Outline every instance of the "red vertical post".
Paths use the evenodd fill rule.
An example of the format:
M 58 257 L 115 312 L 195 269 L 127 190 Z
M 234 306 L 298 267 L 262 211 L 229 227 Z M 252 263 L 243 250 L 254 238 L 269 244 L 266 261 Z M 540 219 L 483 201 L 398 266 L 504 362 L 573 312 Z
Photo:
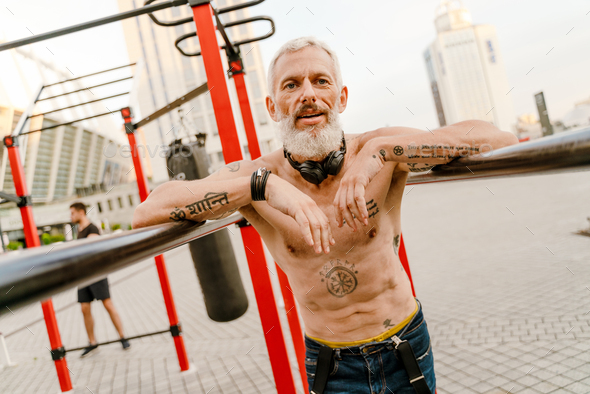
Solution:
M 410 281 L 412 292 L 415 298 L 416 294 L 415 291 L 412 277 L 410 269 L 404 242 L 403 239 L 403 234 L 400 234 L 400 238 L 399 257 L 402 264 L 407 274 Z
M 4 143 L 7 149 L 16 195 L 21 197 L 21 201 L 18 205 L 20 209 L 22 218 L 26 244 L 28 248 L 39 247 L 40 241 L 33 215 L 32 208 L 32 202 L 27 190 L 24 172 L 18 148 L 18 143 L 17 136 L 5 136 Z M 65 351 L 62 344 L 59 330 L 53 306 L 51 299 L 41 302 L 44 317 L 50 342 L 52 358 L 54 362 L 60 385 L 61 392 L 66 392 L 72 390 L 72 385 L 65 357 Z
M 279 394 L 292 393 L 296 392 L 292 373 L 278 313 L 263 247 L 260 237 L 253 226 L 249 225 L 241 228 L 241 232 L 246 251 L 249 269 L 254 286 L 256 302 L 258 307 L 268 352 L 272 367 L 276 387 Z
M 296 355 L 303 386 L 305 392 L 309 392 L 308 387 L 305 365 L 305 347 L 303 335 L 294 296 L 287 277 L 280 267 L 275 263 L 278 277 L 284 302 L 291 335 Z M 243 65 L 241 58 L 229 62 L 230 68 L 230 74 L 234 79 L 237 94 L 248 143 L 250 154 L 252 160 L 259 158 L 261 154 L 254 121 L 245 83 Z
M 258 234 L 252 226 L 241 227 L 241 231 L 258 307 L 277 390 L 279 394 L 295 393 L 295 384 L 291 370 L 284 338 L 274 297 L 261 239 Z M 226 162 L 231 162 L 242 159 L 241 151 L 230 100 L 215 29 L 213 22 L 213 12 L 210 4 L 206 2 L 192 7 L 195 24 L 199 41 L 214 110 L 224 156 Z
M 235 73 L 233 76 L 241 112 L 246 134 L 251 159 L 253 160 L 261 156 L 261 153 L 257 136 L 253 117 L 244 79 L 244 73 Z M 235 67 L 233 62 L 230 67 Z
M 306 393 L 309 391 L 305 364 L 305 344 L 298 313 L 298 309 L 295 302 L 294 294 L 291 289 L 287 276 L 279 266 L 275 263 L 278 277 L 281 288 L 281 292 L 285 303 L 285 308 L 296 355 L 300 374 L 304 390 Z
M 188 357 L 181 332 L 181 326 L 178 319 L 172 292 L 163 255 L 159 255 L 155 257 L 155 262 L 161 287 L 170 325 L 171 333 L 173 337 L 181 371 L 185 371 L 189 369 L 189 364 Z M 122 108 L 121 112 L 125 123 L 125 130 L 129 140 L 132 156 L 139 192 L 141 202 L 145 201 L 149 194 L 149 188 L 137 144 L 135 129 L 132 123 L 132 116 L 130 108 Z

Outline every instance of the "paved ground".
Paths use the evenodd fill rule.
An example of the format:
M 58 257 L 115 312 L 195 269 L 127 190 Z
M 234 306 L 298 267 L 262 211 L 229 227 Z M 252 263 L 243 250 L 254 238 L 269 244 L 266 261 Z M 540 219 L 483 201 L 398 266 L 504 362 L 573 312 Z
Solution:
M 433 341 L 439 393 L 590 393 L 590 238 L 573 234 L 588 225 L 586 219 L 590 214 L 590 172 L 410 186 L 404 198 L 403 222 L 404 235 L 418 295 L 423 303 Z M 274 384 L 246 265 L 240 266 L 251 304 L 245 316 L 231 323 L 215 323 L 208 319 L 187 249 L 182 247 L 167 254 L 168 266 L 193 370 L 180 374 L 170 335 L 162 335 L 135 340 L 129 352 L 123 352 L 118 344 L 106 346 L 96 356 L 83 360 L 73 353 L 67 357 L 76 393 L 275 393 Z M 0 393 L 55 393 L 59 391 L 54 369 L 46 348 L 48 341 L 39 305 L 32 305 L 0 318 L 0 329 L 5 335 L 11 358 L 19 364 L 0 371 Z M 153 262 L 147 261 L 111 276 L 113 300 L 121 312 L 128 336 L 167 328 L 167 320 Z M 86 339 L 81 316 L 73 289 L 54 298 L 60 328 L 66 345 L 72 347 L 86 345 Z M 116 339 L 116 334 L 103 308 L 94 305 L 99 340 Z M 236 253 L 242 261 L 244 253 L 238 247 Z

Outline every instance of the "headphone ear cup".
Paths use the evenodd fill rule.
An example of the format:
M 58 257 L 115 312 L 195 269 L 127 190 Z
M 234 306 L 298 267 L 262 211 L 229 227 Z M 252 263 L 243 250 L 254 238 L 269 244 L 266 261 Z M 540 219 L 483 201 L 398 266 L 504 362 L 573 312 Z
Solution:
M 340 171 L 343 165 L 344 161 L 344 153 L 341 151 L 335 151 L 331 152 L 324 164 L 324 171 L 329 175 L 337 175 Z
M 328 177 L 324 169 L 320 164 L 313 161 L 308 160 L 301 164 L 299 168 L 300 173 L 303 178 L 307 181 L 313 184 L 319 184 Z

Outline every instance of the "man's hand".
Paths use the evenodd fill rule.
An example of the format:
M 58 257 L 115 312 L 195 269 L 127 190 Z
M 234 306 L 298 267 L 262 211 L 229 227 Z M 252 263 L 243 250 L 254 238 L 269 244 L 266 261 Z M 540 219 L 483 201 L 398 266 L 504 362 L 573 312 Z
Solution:
M 311 197 L 305 194 L 286 181 L 271 173 L 267 182 L 266 189 L 266 201 L 270 206 L 287 215 L 292 217 L 298 224 L 305 241 L 311 246 L 313 246 L 316 253 L 329 253 L 331 245 L 335 244 L 328 218 Z
M 357 226 L 354 220 L 355 218 L 364 225 L 368 225 L 368 212 L 366 206 L 365 195 L 365 191 L 369 183 L 384 166 L 384 158 L 385 152 L 382 153 L 372 147 L 371 141 L 368 141 L 360 151 L 342 179 L 333 203 L 335 210 L 335 216 L 339 227 L 343 227 L 343 219 L 356 232 Z

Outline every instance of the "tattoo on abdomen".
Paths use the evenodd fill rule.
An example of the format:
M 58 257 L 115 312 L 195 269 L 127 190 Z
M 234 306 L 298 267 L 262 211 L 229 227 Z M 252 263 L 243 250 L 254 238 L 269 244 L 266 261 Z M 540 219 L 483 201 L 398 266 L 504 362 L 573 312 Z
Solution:
M 327 289 L 329 293 L 336 297 L 341 298 L 353 292 L 356 288 L 358 283 L 356 275 L 359 272 L 355 270 L 355 264 L 350 265 L 348 261 L 343 262 L 338 259 L 336 260 L 330 260 L 330 262 L 323 267 L 322 271 L 320 271 L 321 281 L 326 283 Z
M 374 199 L 372 199 L 366 203 L 367 207 L 367 209 L 370 218 L 374 218 L 379 211 L 379 209 L 374 201 Z

